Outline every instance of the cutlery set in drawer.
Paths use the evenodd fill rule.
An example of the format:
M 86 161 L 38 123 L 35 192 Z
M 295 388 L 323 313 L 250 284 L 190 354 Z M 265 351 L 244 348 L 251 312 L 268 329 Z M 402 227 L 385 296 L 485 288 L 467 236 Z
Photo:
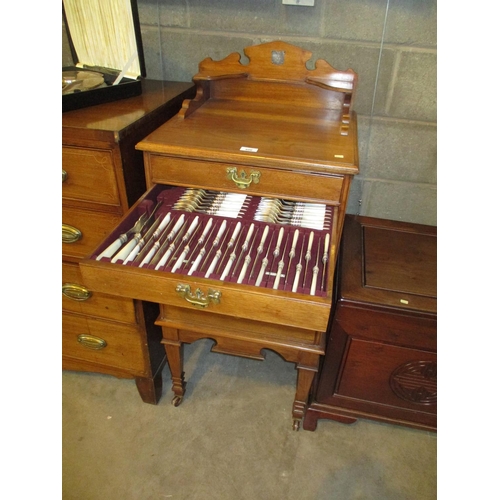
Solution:
M 316 203 L 303 203 L 235 193 L 188 188 L 159 186 L 156 193 L 139 203 L 134 210 L 97 250 L 94 259 L 116 264 L 261 287 L 319 296 L 325 296 L 330 242 L 330 230 L 337 208 Z

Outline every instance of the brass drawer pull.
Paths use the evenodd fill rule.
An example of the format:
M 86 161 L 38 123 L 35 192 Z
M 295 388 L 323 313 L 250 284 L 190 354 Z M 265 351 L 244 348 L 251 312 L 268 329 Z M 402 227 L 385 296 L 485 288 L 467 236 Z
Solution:
M 68 298 L 77 301 L 86 301 L 92 296 L 92 292 L 83 286 L 75 283 L 64 283 L 62 286 L 62 293 Z
M 62 181 L 63 183 L 67 180 L 68 176 L 67 172 L 63 169 L 62 170 Z
M 78 241 L 82 238 L 82 234 L 80 230 L 70 225 L 66 224 L 62 224 L 62 242 L 65 243 L 74 243 Z
M 79 334 L 77 337 L 77 341 L 83 346 L 87 348 L 95 350 L 99 350 L 103 349 L 107 346 L 107 342 L 103 339 L 96 336 L 84 334 Z
M 207 307 L 212 301 L 215 304 L 219 304 L 221 297 L 221 292 L 210 289 L 209 288 L 206 297 L 201 290 L 197 288 L 194 293 L 191 292 L 190 285 L 184 284 L 178 284 L 176 288 L 176 292 L 183 298 L 188 302 L 196 307 L 203 308 Z
M 243 169 L 242 169 L 238 178 L 237 167 L 227 167 L 227 174 L 228 178 L 234 182 L 240 189 L 246 189 L 253 181 L 256 185 L 259 181 L 261 175 L 259 171 L 251 171 L 249 178 Z

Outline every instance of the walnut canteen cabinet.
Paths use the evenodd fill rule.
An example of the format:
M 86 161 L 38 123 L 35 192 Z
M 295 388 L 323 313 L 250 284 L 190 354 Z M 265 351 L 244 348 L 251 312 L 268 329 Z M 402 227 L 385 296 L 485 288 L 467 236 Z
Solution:
M 142 195 L 146 187 L 142 156 L 135 148 L 137 142 L 178 112 L 184 99 L 194 95 L 194 85 L 187 83 L 175 82 L 143 81 L 143 95 L 118 101 L 62 113 L 62 308 L 62 349 L 63 369 L 98 372 L 126 378 L 134 378 L 143 401 L 156 404 L 161 394 L 161 371 L 165 363 L 165 354 L 161 343 L 161 331 L 154 323 L 158 312 L 158 306 L 110 294 L 103 294 L 87 284 L 81 275 L 78 264 L 116 225 L 129 207 Z
M 183 345 L 205 337 L 214 340 L 212 351 L 263 360 L 268 348 L 297 366 L 296 392 L 292 407 L 293 428 L 299 429 L 314 376 L 324 353 L 325 337 L 332 302 L 334 268 L 351 180 L 358 172 L 356 116 L 351 109 L 357 78 L 353 70 L 339 71 L 320 59 L 311 71 L 305 66 L 312 53 L 283 42 L 273 42 L 245 48 L 249 63 L 243 65 L 237 52 L 220 61 L 203 60 L 195 77 L 196 97 L 185 101 L 179 113 L 136 145 L 144 154 L 148 191 L 80 266 L 86 282 L 99 292 L 160 304 L 160 311 L 156 324 L 161 327 L 164 347 L 172 376 L 173 405 L 180 404 L 184 396 Z M 137 231 L 137 242 L 114 253 L 113 242 L 129 231 L 140 217 L 152 216 L 146 229 Z
M 352 424 L 358 418 L 365 418 L 432 431 L 437 429 L 437 227 L 346 215 L 337 273 L 337 301 L 329 331 L 327 349 L 303 425 L 306 430 L 315 430 L 318 419 L 326 418 Z

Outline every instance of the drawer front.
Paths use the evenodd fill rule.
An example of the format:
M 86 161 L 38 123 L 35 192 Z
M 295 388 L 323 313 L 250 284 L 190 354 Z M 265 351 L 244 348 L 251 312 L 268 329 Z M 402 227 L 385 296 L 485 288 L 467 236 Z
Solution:
M 232 285 L 208 279 L 197 279 L 186 276 L 177 276 L 171 273 L 121 265 L 86 259 L 80 265 L 84 280 L 91 288 L 107 294 L 113 293 L 125 297 L 179 307 L 191 310 L 206 311 L 211 313 L 295 327 L 315 331 L 325 331 L 328 323 L 331 299 L 327 297 L 313 297 L 268 289 L 262 289 L 246 285 Z M 210 298 L 218 296 L 218 301 Z
M 63 233 L 62 251 L 63 255 L 81 258 L 89 254 L 107 235 L 119 221 L 120 217 L 106 213 L 94 212 L 63 207 L 62 213 Z
M 317 203 L 336 204 L 340 201 L 343 185 L 346 180 L 343 176 L 324 175 L 301 172 L 296 170 L 290 171 L 258 167 L 236 166 L 225 163 L 189 160 L 156 155 L 150 155 L 150 182 L 160 184 L 168 184 L 226 191 L 233 191 L 256 195 L 303 200 L 314 199 Z M 232 174 L 228 173 L 228 168 L 236 168 L 236 172 Z M 252 173 L 259 173 L 258 177 L 252 177 Z M 246 188 L 239 187 L 247 184 Z
M 141 335 L 139 328 L 116 323 L 101 321 L 63 313 L 62 322 L 63 338 L 62 343 L 63 355 L 68 357 L 117 368 L 128 370 L 133 373 L 146 373 Z
M 109 295 L 105 295 L 94 291 L 85 286 L 77 264 L 62 263 L 62 304 L 63 310 L 89 316 L 95 316 L 127 323 L 136 323 L 136 317 L 134 304 L 133 300 Z
M 409 409 L 435 414 L 437 410 L 437 358 L 436 353 L 353 339 L 350 344 L 341 375 L 337 393 L 342 396 L 379 404 Z
M 356 338 L 384 342 L 405 347 L 436 351 L 437 347 L 437 319 L 431 315 L 408 315 L 386 311 L 378 311 L 371 309 L 344 307 L 340 305 L 335 312 L 335 319 L 346 333 Z
M 62 160 L 63 176 L 62 191 L 63 199 L 85 201 L 99 203 L 114 206 L 120 206 L 120 199 L 112 156 L 109 151 L 79 148 L 62 147 Z

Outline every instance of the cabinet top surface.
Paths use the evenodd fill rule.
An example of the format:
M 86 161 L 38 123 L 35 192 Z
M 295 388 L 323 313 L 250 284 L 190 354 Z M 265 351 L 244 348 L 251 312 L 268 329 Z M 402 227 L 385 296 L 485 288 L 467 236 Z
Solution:
M 437 312 L 437 227 L 364 217 L 346 215 L 342 245 L 341 273 L 342 277 L 340 294 L 343 300 L 364 302 L 379 306 L 387 306 L 433 313 Z
M 113 133 L 122 131 L 155 110 L 193 87 L 193 83 L 147 80 L 143 80 L 142 85 L 142 94 L 138 96 L 67 112 L 62 114 L 62 123 L 63 131 L 72 129 L 107 132 Z
M 353 116 L 349 135 L 343 136 L 338 133 L 339 121 L 331 121 L 332 110 L 323 109 L 292 109 L 278 105 L 273 106 L 257 103 L 238 103 L 217 100 L 209 101 L 192 115 L 184 119 L 178 115 L 153 132 L 137 145 L 139 150 L 205 159 L 228 161 L 245 164 L 257 164 L 261 162 L 286 161 L 309 168 L 314 165 L 320 170 L 326 171 L 330 168 L 335 168 L 339 173 L 358 174 L 357 154 L 356 118 Z
M 278 41 L 245 48 L 250 63 L 243 65 L 237 52 L 218 62 L 208 58 L 200 62 L 198 74 L 192 78 L 198 88 L 195 98 L 184 102 L 181 110 L 174 118 L 157 129 L 137 145 L 138 149 L 153 153 L 253 165 L 266 165 L 281 168 L 301 168 L 331 173 L 358 174 L 358 159 L 356 117 L 352 105 L 357 76 L 352 70 L 338 71 L 325 61 L 317 60 L 313 71 L 305 66 L 312 53 L 286 43 Z

